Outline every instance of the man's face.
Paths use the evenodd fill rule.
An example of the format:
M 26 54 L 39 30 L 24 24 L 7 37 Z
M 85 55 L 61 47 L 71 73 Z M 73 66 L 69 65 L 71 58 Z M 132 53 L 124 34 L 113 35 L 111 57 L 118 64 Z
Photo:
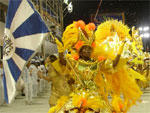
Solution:
M 91 52 L 92 52 L 92 48 L 89 46 L 83 46 L 80 51 L 81 56 L 83 57 L 90 58 Z

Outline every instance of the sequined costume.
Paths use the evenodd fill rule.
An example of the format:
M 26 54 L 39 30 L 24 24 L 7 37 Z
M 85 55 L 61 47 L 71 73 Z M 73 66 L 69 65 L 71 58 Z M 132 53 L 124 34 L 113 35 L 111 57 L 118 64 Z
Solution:
M 43 79 L 44 78 L 47 80 L 52 82 L 51 90 L 51 94 L 49 99 L 49 103 L 50 107 L 51 107 L 57 104 L 57 100 L 62 96 L 68 96 L 71 90 L 70 85 L 68 83 L 68 78 L 64 75 L 66 74 L 61 74 L 63 73 L 62 69 L 64 69 L 59 62 L 58 58 L 57 60 L 52 63 L 48 62 L 50 63 L 47 63 L 45 64 L 50 66 L 47 66 L 49 71 L 48 72 L 48 77 L 44 77 L 43 75 Z
M 92 22 L 87 25 L 82 21 L 75 22 L 67 27 L 63 34 L 63 39 L 62 37 L 63 45 L 57 40 L 56 41 L 58 48 L 59 52 L 63 53 L 65 49 L 69 53 L 65 54 L 66 61 L 67 65 L 70 69 L 70 75 L 75 81 L 72 93 L 68 96 L 64 96 L 59 99 L 56 106 L 51 108 L 48 113 L 56 113 L 54 112 L 63 113 L 63 112 L 68 113 L 72 112 L 75 113 L 87 113 L 91 112 L 100 113 L 112 113 L 114 112 L 119 113 L 123 112 L 126 113 L 132 105 L 136 104 L 136 101 L 141 97 L 142 93 L 140 89 L 136 83 L 135 76 L 144 81 L 146 79 L 135 71 L 130 68 L 127 64 L 129 58 L 125 57 L 123 50 L 125 45 L 124 40 L 131 40 L 132 38 L 129 33 L 129 28 L 121 22 L 116 20 L 108 20 L 98 26 L 97 30 L 94 32 L 95 26 Z M 84 46 L 88 46 L 92 47 L 92 52 L 88 60 L 84 60 L 80 55 L 81 55 L 80 51 Z M 112 96 L 112 100 L 108 100 L 108 96 Z M 123 99 L 119 96 L 123 95 Z M 117 63 L 116 65 L 114 61 L 117 61 Z M 119 59 L 117 60 L 117 56 Z
M 143 76 L 145 77 L 147 81 L 144 81 L 139 79 L 137 75 L 136 77 L 135 75 L 136 81 L 140 87 L 141 88 L 145 88 L 149 86 L 149 61 L 150 63 L 149 57 L 149 53 L 145 52 L 143 52 L 142 40 L 139 34 L 139 31 L 134 29 L 136 28 L 134 27 L 132 27 L 132 39 L 128 45 L 129 45 L 128 51 L 129 49 L 130 53 L 130 57 L 129 55 L 130 58 L 128 62 L 128 66 L 132 68 L 134 70 L 138 72 Z

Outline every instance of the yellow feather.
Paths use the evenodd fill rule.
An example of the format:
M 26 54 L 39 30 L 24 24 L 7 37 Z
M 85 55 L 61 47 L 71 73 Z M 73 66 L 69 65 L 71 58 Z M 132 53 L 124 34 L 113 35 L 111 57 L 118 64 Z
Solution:
M 113 26 L 115 33 L 116 31 L 118 35 L 120 39 L 121 40 L 125 40 L 123 39 L 127 38 L 131 39 L 131 37 L 129 33 L 130 29 L 129 30 L 128 26 L 124 25 L 121 21 L 113 20 L 109 20 L 99 25 L 96 32 L 95 31 L 96 38 L 95 36 L 95 41 L 104 40 L 109 36 L 112 36 L 111 30 L 112 26 Z

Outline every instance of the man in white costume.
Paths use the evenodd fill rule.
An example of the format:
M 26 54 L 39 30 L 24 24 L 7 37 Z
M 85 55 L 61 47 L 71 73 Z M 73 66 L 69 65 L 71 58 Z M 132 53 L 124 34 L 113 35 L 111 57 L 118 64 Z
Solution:
M 26 104 L 32 104 L 32 96 L 33 88 L 33 84 L 32 81 L 33 83 L 32 79 L 32 75 L 29 69 L 30 63 L 31 62 L 29 62 L 24 69 L 23 74 L 25 85 L 25 98 Z
M 43 76 L 46 76 L 46 68 L 44 63 L 44 59 L 42 62 L 41 60 L 40 69 L 40 70 L 43 74 Z M 41 79 L 40 82 L 41 82 L 40 85 L 40 89 L 43 91 L 45 89 L 46 85 L 45 86 L 46 82 L 45 81 L 47 80 Z
M 31 66 L 30 64 L 29 70 L 30 70 L 32 75 L 30 76 L 32 76 L 33 88 L 33 97 L 37 97 L 38 89 L 38 74 L 37 76 L 38 71 L 37 67 L 35 65 L 35 59 L 32 59 L 31 62 Z
M 38 78 L 38 88 L 39 92 L 42 92 L 43 90 L 43 80 L 39 75 Z M 40 60 L 36 60 L 36 65 L 39 73 L 40 70 L 40 72 L 44 72 L 43 66 L 41 66 Z M 38 74 L 37 73 L 37 75 L 38 75 Z
M 37 71 L 37 75 L 38 79 L 37 78 L 38 84 L 38 93 L 41 92 L 40 89 L 40 81 L 41 79 L 38 75 L 39 70 L 40 72 L 40 62 L 37 58 L 35 61 L 35 65 L 37 69 L 38 73 Z

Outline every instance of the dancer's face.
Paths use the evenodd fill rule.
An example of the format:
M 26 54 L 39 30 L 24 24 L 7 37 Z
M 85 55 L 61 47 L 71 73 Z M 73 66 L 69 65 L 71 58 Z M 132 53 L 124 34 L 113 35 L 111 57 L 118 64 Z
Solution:
M 89 59 L 91 55 L 92 49 L 91 47 L 86 45 L 87 46 L 83 46 L 80 51 L 80 53 L 79 51 L 80 57 L 81 57 L 86 60 L 87 59 Z

